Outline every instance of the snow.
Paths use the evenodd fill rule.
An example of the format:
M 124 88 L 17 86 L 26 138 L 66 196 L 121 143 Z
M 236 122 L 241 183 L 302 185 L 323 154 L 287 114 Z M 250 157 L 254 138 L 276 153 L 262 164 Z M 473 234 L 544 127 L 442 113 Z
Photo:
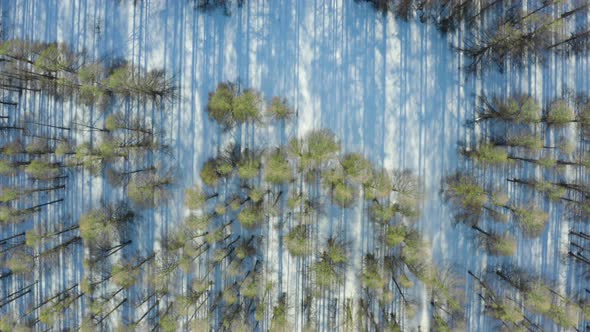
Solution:
M 315 128 L 330 128 L 340 139 L 345 151 L 358 151 L 387 168 L 410 169 L 422 179 L 425 197 L 418 226 L 431 241 L 434 261 L 454 265 L 467 281 L 466 270 L 483 271 L 487 263 L 498 262 L 475 249 L 469 230 L 452 226 L 452 210 L 442 203 L 439 191 L 442 177 L 467 164 L 457 153 L 457 143 L 472 133 L 462 123 L 473 116 L 477 93 L 508 95 L 513 92 L 531 93 L 545 102 L 566 89 L 587 91 L 587 57 L 566 60 L 553 56 L 545 67 L 534 63 L 522 71 L 510 70 L 502 74 L 490 70 L 477 80 L 461 71 L 465 60 L 448 45 L 458 43 L 460 36 L 444 36 L 432 26 L 415 22 L 407 23 L 377 14 L 370 7 L 351 1 L 250 1 L 241 9 L 234 9 L 229 17 L 219 12 L 201 13 L 194 10 L 191 1 L 160 0 L 131 1 L 87 0 L 4 0 L 2 4 L 4 37 L 66 42 L 78 50 L 87 50 L 90 56 L 110 58 L 120 57 L 151 68 L 163 66 L 178 79 L 181 93 L 174 105 L 165 107 L 163 116 L 149 106 L 141 112 L 163 125 L 174 151 L 172 159 L 163 158 L 157 162 L 174 164 L 181 177 L 175 194 L 164 207 L 143 213 L 141 222 L 146 224 L 136 249 L 145 253 L 158 248 L 158 240 L 182 218 L 182 189 L 198 181 L 198 172 L 203 162 L 215 153 L 224 138 L 220 130 L 204 113 L 208 93 L 221 81 L 238 80 L 244 86 L 259 89 L 268 100 L 275 95 L 286 97 L 298 112 L 298 119 L 286 130 L 301 136 Z M 540 239 L 519 241 L 518 254 L 514 261 L 558 279 L 562 290 L 580 289 L 571 267 L 560 255 L 567 240 L 568 224 L 559 208 L 552 208 L 549 230 Z M 101 180 L 80 172 L 69 182 L 61 212 L 75 218 L 101 200 L 112 201 L 123 196 Z M 359 292 L 358 270 L 363 255 L 361 209 L 357 207 L 344 216 L 346 238 L 352 242 L 351 265 L 346 275 L 345 296 L 354 298 Z M 44 109 L 43 120 L 66 124 L 73 118 L 90 119 L 88 108 L 27 95 L 18 110 L 20 116 L 31 111 L 26 108 Z M 80 254 L 62 264 L 68 268 L 66 275 L 54 270 L 42 283 L 45 296 L 80 277 Z M 466 282 L 469 315 L 468 330 L 492 330 L 494 326 L 491 320 L 482 318 L 478 299 Z M 301 291 L 299 264 L 283 251 L 283 288 L 294 294 Z M 419 291 L 422 310 L 408 326 L 429 329 L 429 295 Z M 282 137 L 278 128 L 257 128 L 256 144 L 278 145 Z M 278 234 L 270 233 L 268 253 L 270 271 L 278 272 Z M 293 316 L 300 325 L 299 306 L 294 302 L 289 305 Z M 3 235 L 14 234 L 3 227 Z M 289 298 L 300 300 L 300 295 Z

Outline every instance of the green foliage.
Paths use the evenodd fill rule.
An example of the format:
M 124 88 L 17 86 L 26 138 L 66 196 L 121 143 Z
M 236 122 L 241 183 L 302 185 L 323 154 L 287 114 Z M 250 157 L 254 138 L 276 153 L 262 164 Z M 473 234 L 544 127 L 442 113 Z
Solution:
M 537 281 L 538 282 L 532 282 L 525 294 L 525 304 L 528 309 L 541 314 L 547 313 L 551 308 L 551 301 L 552 295 L 548 288 L 541 282 Z
M 524 315 L 520 309 L 516 307 L 514 303 L 508 300 L 502 300 L 497 302 L 491 301 L 486 305 L 486 311 L 493 317 L 501 321 L 513 324 L 517 324 L 521 323 L 524 319 Z
M 556 166 L 557 165 L 557 161 L 556 160 L 549 157 L 541 157 L 543 158 L 539 158 L 536 162 L 539 166 L 546 168 L 552 168 Z
M 526 235 L 533 237 L 539 236 L 544 230 L 549 217 L 548 213 L 545 212 L 533 206 L 527 207 L 518 207 L 513 209 L 516 220 Z
M 208 198 L 207 194 L 204 194 L 200 187 L 194 186 L 185 190 L 185 206 L 189 209 L 194 209 L 192 210 L 200 209 L 204 205 Z
M 260 121 L 260 110 L 262 102 L 261 98 L 258 92 L 251 90 L 245 90 L 242 94 L 238 95 L 234 100 L 233 107 L 233 118 L 237 123 L 256 122 Z
M 111 160 L 118 156 L 122 156 L 121 155 L 118 150 L 118 144 L 112 139 L 104 139 L 99 143 L 97 147 L 97 151 L 100 156 L 101 157 L 106 160 Z
M 40 53 L 35 62 L 34 65 L 37 68 L 44 71 L 55 72 L 63 70 L 69 70 L 72 65 L 71 61 L 73 56 L 66 47 L 65 45 L 61 44 L 50 44 Z
M 451 332 L 451 329 L 448 324 L 440 315 L 436 314 L 435 313 L 433 323 L 433 327 L 435 331 L 446 332 Z
M 380 289 L 384 288 L 387 283 L 387 279 L 385 277 L 382 273 L 378 262 L 373 255 L 367 254 L 364 260 L 363 269 L 361 275 L 361 281 L 364 287 L 374 290 Z
M 493 103 L 497 104 L 498 117 L 506 121 L 511 121 L 517 124 L 533 124 L 539 122 L 541 119 L 541 106 L 533 97 L 529 96 L 512 97 L 505 101 L 495 99 Z
M 333 239 L 329 239 L 326 248 L 325 254 L 327 259 L 333 264 L 344 264 L 348 261 L 346 250 L 343 244 L 340 243 Z
M 405 245 L 402 249 L 401 259 L 412 273 L 420 280 L 424 282 L 427 282 L 431 280 L 431 266 L 429 261 L 430 255 L 427 249 L 429 248 L 428 243 L 425 242 L 415 230 L 408 230 L 404 241 Z
M 330 262 L 327 259 L 322 258 L 312 264 L 311 269 L 314 274 L 315 285 L 322 289 L 329 288 L 333 286 L 341 283 L 342 279 L 338 272 Z
M 579 313 L 579 309 L 575 306 L 571 304 L 564 304 L 566 305 L 558 304 L 553 304 L 547 314 L 548 318 L 549 317 L 556 323 L 564 328 L 573 329 L 577 328 L 579 320 L 578 321 Z
M 204 184 L 211 187 L 215 187 L 218 183 L 219 179 L 219 176 L 216 170 L 216 161 L 213 159 L 209 159 L 203 166 L 200 173 L 201 180 L 202 180 Z
M 508 155 L 505 149 L 497 147 L 490 143 L 482 143 L 478 149 L 471 151 L 466 151 L 465 154 L 473 159 L 477 162 L 484 165 L 490 165 L 492 166 L 505 164 L 508 160 Z
M 117 230 L 133 220 L 134 214 L 126 205 L 118 203 L 119 204 L 107 205 L 103 205 L 102 207 L 93 209 L 81 215 L 79 221 L 79 226 L 80 234 L 84 240 L 93 243 L 97 241 L 107 239 L 110 235 L 114 234 Z
M 15 200 L 19 198 L 21 194 L 20 192 L 13 188 L 3 187 L 0 192 L 0 202 L 5 203 Z
M 374 202 L 369 209 L 369 213 L 371 220 L 380 224 L 388 224 L 395 216 L 398 211 L 397 207 L 395 205 L 386 203 L 382 204 L 378 203 L 379 202 Z
M 590 126 L 590 102 L 588 102 L 583 105 L 580 106 L 580 109 L 578 113 L 578 118 L 581 125 L 585 127 Z
M 110 131 L 113 131 L 125 127 L 125 121 L 124 116 L 122 113 L 118 112 L 107 116 L 105 120 L 105 128 Z
M 262 99 L 259 92 L 249 89 L 239 93 L 237 87 L 232 83 L 220 83 L 215 91 L 209 94 L 209 101 L 207 107 L 207 111 L 210 117 L 222 126 L 223 128 L 228 129 L 238 124 L 250 122 L 259 122 L 261 117 L 260 112 L 262 104 Z
M 272 315 L 270 331 L 274 332 L 285 331 L 290 331 L 290 325 L 287 314 L 288 310 L 287 309 L 286 301 L 282 298 L 277 305 L 273 309 L 273 313 Z
M 344 208 L 349 207 L 354 203 L 355 199 L 355 193 L 354 188 L 342 182 L 339 182 L 332 187 L 332 199 L 335 204 L 339 206 Z
M 372 175 L 368 182 L 364 184 L 365 200 L 381 199 L 388 198 L 392 192 L 393 186 L 393 181 L 389 173 L 385 170 L 373 170 Z
M 26 147 L 25 151 L 30 154 L 42 154 L 50 152 L 49 145 L 48 147 L 47 141 L 40 139 L 36 139 L 26 146 Z
M 11 270 L 13 274 L 18 275 L 30 272 L 33 270 L 34 264 L 34 260 L 33 256 L 25 252 L 19 251 L 13 253 L 6 264 L 6 266 Z
M 524 134 L 508 137 L 507 144 L 511 146 L 522 147 L 530 150 L 537 151 L 542 149 L 544 144 L 542 138 L 537 135 L 533 134 Z
M 369 181 L 372 175 L 372 167 L 371 163 L 360 154 L 356 153 L 348 153 L 341 158 L 341 163 L 344 173 L 347 177 L 347 178 L 356 183 L 365 184 Z
M 548 196 L 551 200 L 558 201 L 562 198 L 560 197 L 565 197 L 566 193 L 566 189 L 562 187 L 554 185 L 549 182 L 539 181 L 541 182 L 536 182 L 534 185 L 535 189 L 543 193 Z
M 408 278 L 405 274 L 401 274 L 397 279 L 397 281 L 400 286 L 400 287 L 408 289 L 413 287 L 414 285 L 414 284 L 411 279 Z
M 13 165 L 10 161 L 6 160 L 0 160 L 0 175 L 2 175 L 6 176 L 14 173 L 15 171 L 15 169 Z
M 517 246 L 516 239 L 512 236 L 508 234 L 502 235 L 492 234 L 484 239 L 484 243 L 487 251 L 491 254 L 497 256 L 513 256 L 516 252 Z
M 223 204 L 219 203 L 218 205 L 217 203 L 214 209 L 214 210 L 216 214 L 222 216 L 220 215 L 225 215 L 227 211 L 226 206 Z
M 249 190 L 248 195 L 248 196 L 252 202 L 257 203 L 261 202 L 264 199 L 265 191 L 259 188 L 253 188 Z
M 244 282 L 240 288 L 241 295 L 248 299 L 253 299 L 257 297 L 258 296 L 259 284 L 256 278 L 252 277 L 249 277 L 244 280 Z
M 307 147 L 306 153 L 310 159 L 318 163 L 324 162 L 332 157 L 336 153 L 340 150 L 340 146 L 332 132 L 328 130 L 315 130 L 308 133 L 305 137 L 305 143 Z
M 272 119 L 277 121 L 284 120 L 289 120 L 293 116 L 294 112 L 285 99 L 276 96 L 273 97 L 269 106 L 267 109 L 267 113 Z
M 451 201 L 455 205 L 463 209 L 476 213 L 480 213 L 488 200 L 487 194 L 481 186 L 476 183 L 475 178 L 458 173 L 457 175 L 451 176 L 446 179 L 446 186 L 444 190 L 445 198 Z
M 289 182 L 292 178 L 292 173 L 291 168 L 288 161 L 285 156 L 281 151 L 275 151 L 269 155 L 269 156 L 264 169 L 265 180 L 270 183 L 275 185 L 282 184 Z
M 81 85 L 79 88 L 79 93 L 80 99 L 82 103 L 87 105 L 91 105 L 99 101 L 102 97 L 106 96 L 106 92 L 98 86 L 94 85 Z
M 55 164 L 46 161 L 35 159 L 29 165 L 25 167 L 25 172 L 29 174 L 32 178 L 43 180 L 49 180 L 55 178 L 59 175 L 59 167 Z
M 573 110 L 565 100 L 560 99 L 553 102 L 550 106 L 547 112 L 546 120 L 549 125 L 560 127 L 564 126 L 569 123 L 575 120 L 575 115 Z
M 129 288 L 133 286 L 137 282 L 140 275 L 140 270 L 132 264 L 124 264 L 120 263 L 113 266 L 112 273 L 112 279 L 115 284 L 120 287 L 125 288 Z
M 216 160 L 216 171 L 219 177 L 226 178 L 230 177 L 234 169 L 234 165 L 232 164 L 231 160 L 224 158 L 219 158 L 217 159 Z
M 247 156 L 238 162 L 238 174 L 241 179 L 246 180 L 250 180 L 258 177 L 260 166 L 260 160 L 252 156 Z
M 297 225 L 291 229 L 285 238 L 285 244 L 287 249 L 292 256 L 298 257 L 302 257 L 311 255 L 312 251 L 311 241 L 310 236 L 310 231 L 306 225 Z
M 23 143 L 19 140 L 18 139 L 5 144 L 2 148 L 2 154 L 6 155 L 7 156 L 13 156 L 17 154 L 25 152 L 25 149 Z
M 238 220 L 242 226 L 248 229 L 251 229 L 260 225 L 264 221 L 264 217 L 259 207 L 254 206 L 250 206 L 243 209 L 238 215 Z
M 127 194 L 133 203 L 141 207 L 156 207 L 161 201 L 167 197 L 167 187 L 172 184 L 172 179 L 168 177 L 161 177 L 157 175 L 150 175 L 152 174 L 132 178 L 134 179 L 127 185 Z
M 220 83 L 215 91 L 209 94 L 209 101 L 207 107 L 207 111 L 210 117 L 216 121 L 225 128 L 230 128 L 235 124 L 235 120 L 233 117 L 233 104 L 236 97 L 236 87 L 230 83 Z
M 92 84 L 98 82 L 103 71 L 102 66 L 98 63 L 91 63 L 86 65 L 85 65 L 78 69 L 77 73 L 80 83 L 85 84 Z
M 96 240 L 103 232 L 105 224 L 108 222 L 108 218 L 104 212 L 98 209 L 94 209 L 86 213 L 81 216 L 79 221 L 80 229 L 80 234 L 83 239 L 90 241 Z
M 389 247 L 394 247 L 400 244 L 406 239 L 407 231 L 406 227 L 404 226 L 397 225 L 395 226 L 389 226 L 386 231 L 384 238 L 384 240 L 385 244 Z

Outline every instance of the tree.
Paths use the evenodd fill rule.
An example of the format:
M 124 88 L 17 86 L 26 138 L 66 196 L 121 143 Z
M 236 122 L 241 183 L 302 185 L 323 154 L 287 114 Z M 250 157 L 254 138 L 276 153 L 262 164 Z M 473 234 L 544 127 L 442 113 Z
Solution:
M 542 118 L 542 109 L 540 104 L 533 97 L 525 95 L 513 95 L 507 98 L 502 98 L 495 96 L 490 100 L 483 96 L 479 98 L 482 104 L 482 108 L 478 113 L 475 120 L 477 122 L 490 119 L 495 119 L 506 122 L 510 122 L 516 124 L 521 124 L 530 125 L 540 122 Z
M 267 115 L 274 121 L 279 121 L 283 122 L 289 120 L 293 117 L 295 113 L 288 103 L 286 99 L 276 96 L 272 98 L 272 99 L 266 111 Z
M 286 298 L 286 294 L 282 294 L 279 298 L 277 305 L 274 306 L 273 309 L 272 317 L 270 325 L 270 331 L 276 332 L 283 331 L 290 331 L 292 327 L 288 315 Z
M 480 239 L 481 243 L 485 249 L 487 251 L 491 254 L 497 256 L 513 256 L 516 252 L 517 245 L 516 240 L 512 235 L 506 234 L 501 235 L 490 231 L 485 231 L 478 226 L 475 225 L 471 227 L 478 231 L 481 235 Z
M 152 135 L 152 130 L 147 128 L 142 125 L 140 119 L 136 118 L 126 117 L 122 112 L 117 112 L 107 116 L 105 120 L 105 129 L 109 131 L 123 130 L 132 131 L 138 132 L 147 135 Z
M 266 181 L 272 184 L 277 185 L 286 183 L 292 180 L 292 173 L 291 168 L 287 159 L 283 152 L 279 150 L 276 150 L 269 155 L 264 168 L 264 177 Z
M 347 178 L 356 183 L 361 184 L 365 184 L 369 182 L 372 176 L 372 166 L 369 160 L 365 159 L 361 154 L 355 153 L 348 153 L 343 156 L 340 161 L 343 171 Z
M 569 105 L 566 100 L 559 99 L 552 102 L 547 112 L 546 118 L 547 124 L 552 125 L 558 127 L 562 127 L 571 122 L 575 122 L 575 115 L 573 109 Z
M 196 210 L 202 208 L 203 206 L 208 200 L 218 196 L 218 194 L 214 193 L 209 195 L 205 194 L 197 185 L 192 187 L 185 190 L 185 206 L 189 209 Z
M 142 70 L 129 63 L 125 63 L 117 67 L 111 69 L 110 74 L 101 83 L 106 87 L 109 92 L 115 93 L 124 96 L 129 96 L 138 98 L 145 97 L 149 98 L 155 101 L 160 101 L 174 98 L 176 89 L 171 79 L 167 77 L 166 72 L 162 69 L 155 69 L 142 73 Z
M 59 175 L 59 169 L 58 164 L 48 162 L 37 159 L 35 159 L 28 164 L 25 168 L 25 172 L 35 179 L 46 180 L 57 178 Z
M 250 229 L 260 225 L 263 222 L 264 218 L 261 208 L 262 207 L 257 204 L 247 207 L 243 208 L 238 215 L 238 219 L 241 225 L 246 228 Z
M 473 149 L 466 148 L 461 151 L 464 155 L 472 159 L 478 163 L 484 166 L 495 166 L 502 165 L 506 164 L 509 160 L 508 154 L 505 149 L 498 147 L 493 144 L 484 142 L 480 144 L 477 148 Z
M 369 289 L 374 290 L 378 290 L 383 288 L 387 285 L 387 280 L 382 273 L 378 262 L 376 257 L 372 254 L 368 254 L 364 257 L 363 268 L 361 275 L 361 279 L 363 286 Z
M 306 224 L 302 224 L 296 226 L 292 228 L 285 238 L 285 244 L 290 254 L 296 257 L 303 257 L 311 255 L 312 251 L 310 241 L 310 229 Z
M 112 276 L 113 282 L 118 286 L 122 288 L 129 288 L 133 286 L 137 282 L 141 272 L 140 269 L 144 264 L 152 260 L 156 255 L 152 255 L 141 259 L 137 262 L 124 263 L 120 263 L 114 266 L 113 265 Z
M 127 188 L 127 193 L 132 202 L 140 207 L 146 207 L 148 208 L 157 206 L 163 200 L 167 198 L 167 189 L 172 183 L 172 178 L 168 176 L 161 176 L 157 174 L 143 174 L 138 176 L 133 177 Z
M 233 115 L 234 121 L 240 124 L 242 123 L 255 122 L 260 122 L 260 111 L 262 103 L 262 99 L 259 93 L 255 90 L 247 89 L 240 94 L 234 99 L 233 104 Z
M 488 195 L 482 187 L 476 183 L 475 179 L 471 176 L 459 173 L 455 173 L 457 174 L 450 176 L 445 179 L 443 190 L 444 199 L 448 201 L 466 213 L 461 212 L 459 216 L 465 216 L 470 215 L 478 218 L 488 201 Z
M 535 237 L 539 236 L 544 230 L 550 216 L 545 212 L 539 209 L 533 205 L 533 206 L 522 207 L 518 207 L 510 208 L 513 212 L 515 217 L 518 224 L 526 235 L 530 236 Z
M 227 129 L 233 127 L 235 124 L 235 120 L 232 113 L 234 100 L 237 94 L 237 88 L 234 84 L 227 82 L 229 83 L 219 83 L 216 90 L 209 94 L 209 101 L 206 109 L 210 117 L 219 123 L 223 127 Z
M 133 219 L 135 215 L 126 204 L 122 203 L 105 204 L 103 203 L 101 207 L 93 209 L 83 214 L 79 219 L 80 234 L 84 240 L 92 243 L 97 243 L 111 242 L 114 236 L 125 233 L 125 229 Z
M 23 220 L 27 217 L 39 211 L 43 207 L 62 202 L 63 198 L 55 200 L 44 203 L 37 204 L 33 206 L 26 208 L 16 208 L 9 206 L 0 206 L 0 222 L 8 223 L 13 222 L 18 222 Z
M 322 289 L 329 289 L 336 286 L 342 282 L 342 277 L 343 271 L 348 260 L 346 250 L 343 244 L 338 242 L 331 237 L 327 242 L 325 250 L 321 254 L 318 260 L 310 267 L 314 274 L 315 285 Z

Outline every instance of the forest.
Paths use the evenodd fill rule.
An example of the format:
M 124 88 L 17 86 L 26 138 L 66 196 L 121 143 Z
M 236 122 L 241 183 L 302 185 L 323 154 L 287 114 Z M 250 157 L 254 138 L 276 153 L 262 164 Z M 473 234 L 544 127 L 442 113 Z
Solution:
M 590 62 L 590 0 L 176 0 L 17 0 L 0 0 L 0 331 L 590 331 Z

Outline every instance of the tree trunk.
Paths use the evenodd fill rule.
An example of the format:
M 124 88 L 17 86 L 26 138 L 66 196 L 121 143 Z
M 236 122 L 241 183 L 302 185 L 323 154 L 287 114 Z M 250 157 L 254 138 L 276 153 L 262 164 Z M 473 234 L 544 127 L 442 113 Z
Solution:
M 472 225 L 474 226 L 470 227 L 477 231 L 488 237 L 490 236 L 490 233 L 487 232 L 482 229 L 478 226 L 476 225 Z
M 57 294 L 54 295 L 43 301 L 38 305 L 33 308 L 26 313 L 25 316 L 27 316 L 49 302 L 61 296 L 66 293 L 67 293 L 73 289 L 78 286 L 77 282 L 76 284 L 69 288 L 57 293 Z
M 150 306 L 146 311 L 134 324 L 135 325 L 139 324 L 149 313 L 153 308 L 159 305 L 159 300 L 156 300 L 155 303 Z
M 579 254 L 573 253 L 572 251 L 568 251 L 568 255 L 577 259 L 583 262 L 588 265 L 590 265 L 590 260 L 587 258 Z
M 37 205 L 23 210 L 24 211 L 30 212 L 34 212 L 41 208 L 42 207 L 50 205 L 56 203 L 62 202 L 64 199 L 62 198 L 57 200 L 56 200 L 40 204 Z
M 570 230 L 569 234 L 571 234 L 579 237 L 590 241 L 590 235 L 586 234 L 582 232 L 577 232 Z
M 60 250 L 68 246 L 81 240 L 83 239 L 79 236 L 76 236 L 54 247 L 44 251 L 37 255 L 36 258 L 38 257 L 42 257 L 52 253 Z
M 44 188 L 37 188 L 29 190 L 27 191 L 31 193 L 40 192 L 46 192 L 61 189 L 65 189 L 66 186 L 64 185 L 61 185 L 52 187 Z
M 4 244 L 8 241 L 17 237 L 24 236 L 25 236 L 26 233 L 24 232 L 20 233 L 19 233 L 8 237 L 1 240 L 0 239 L 0 244 Z
M 0 303 L 0 308 L 1 308 L 6 305 L 30 293 L 32 291 L 29 289 L 27 290 L 21 294 L 20 294 L 13 298 L 8 300 L 5 302 Z
M 39 281 L 35 281 L 35 282 L 16 291 L 3 297 L 1 302 L 0 303 L 0 308 L 9 303 L 22 296 L 22 295 L 14 299 L 9 299 L 14 296 L 15 296 L 19 293 L 24 292 L 22 291 L 30 292 L 31 288 L 35 286 L 38 282 Z
M 96 325 L 100 325 L 111 313 L 115 311 L 121 306 L 125 303 L 126 303 L 128 299 L 126 298 L 123 300 L 118 304 L 111 310 L 105 315 L 101 317 L 101 318 L 97 323 Z
M 32 124 L 34 124 L 40 126 L 57 129 L 68 130 L 69 132 L 70 128 L 69 127 L 65 127 L 52 125 L 41 123 L 33 121 L 25 121 L 25 123 Z

